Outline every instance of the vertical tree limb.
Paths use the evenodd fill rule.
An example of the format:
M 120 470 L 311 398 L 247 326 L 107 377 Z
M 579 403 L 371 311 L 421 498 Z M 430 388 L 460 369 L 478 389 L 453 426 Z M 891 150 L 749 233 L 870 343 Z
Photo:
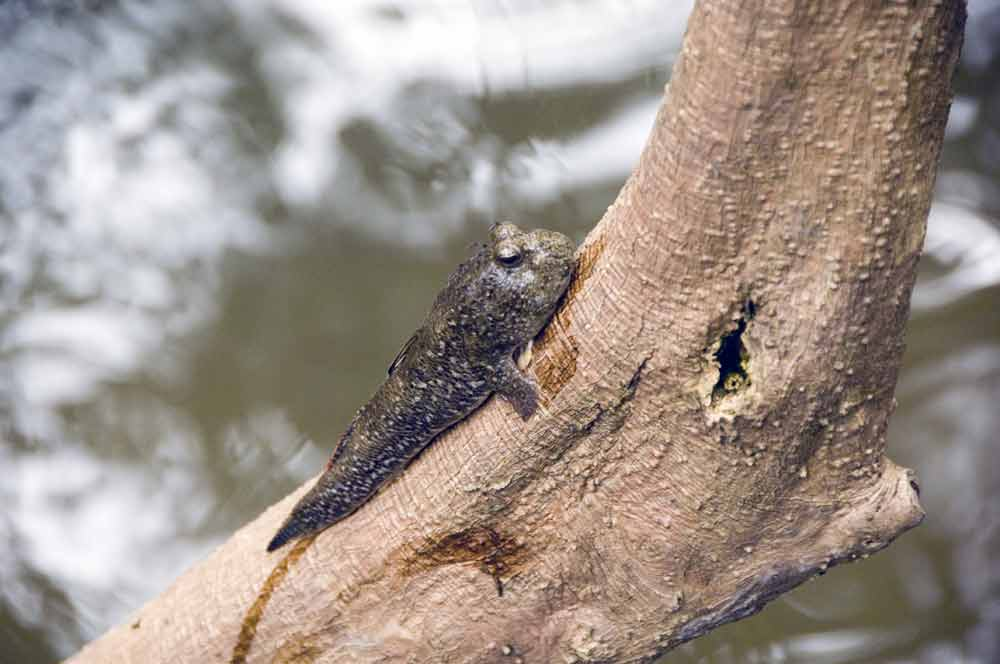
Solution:
M 923 517 L 913 476 L 884 457 L 885 437 L 903 345 L 903 333 L 950 100 L 950 81 L 959 54 L 965 13 L 960 0 L 917 3 L 834 0 L 702 0 L 691 17 L 683 50 L 639 166 L 581 249 L 578 276 L 559 314 L 536 344 L 532 368 L 544 389 L 544 412 L 524 425 L 496 400 L 438 440 L 403 476 L 357 514 L 290 552 L 266 555 L 263 547 L 297 494 L 271 508 L 139 612 L 136 619 L 89 645 L 71 661 L 485 662 L 645 661 L 720 624 L 753 614 L 772 598 L 831 566 L 876 552 Z

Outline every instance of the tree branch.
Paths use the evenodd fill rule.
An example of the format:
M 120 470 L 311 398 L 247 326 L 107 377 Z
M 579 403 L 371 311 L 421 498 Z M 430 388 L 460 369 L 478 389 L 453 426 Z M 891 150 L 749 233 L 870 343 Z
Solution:
M 71 661 L 428 662 L 487 662 L 520 655 L 526 661 L 645 661 L 722 623 L 749 616 L 770 600 L 832 565 L 879 550 L 923 518 L 912 474 L 884 458 L 885 435 L 903 344 L 903 335 L 966 14 L 960 0 L 921 3 L 832 0 L 702 0 L 691 15 L 683 50 L 639 166 L 579 252 L 579 271 L 562 308 L 535 346 L 532 368 L 544 390 L 543 412 L 525 424 L 497 399 L 436 441 L 401 477 L 354 516 L 295 548 L 268 555 L 263 547 L 303 488 L 265 512 L 123 625 L 88 646 Z

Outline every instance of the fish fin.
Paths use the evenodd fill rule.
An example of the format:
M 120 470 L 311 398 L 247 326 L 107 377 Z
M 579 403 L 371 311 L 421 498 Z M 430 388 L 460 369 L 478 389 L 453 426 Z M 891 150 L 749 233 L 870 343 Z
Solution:
M 310 517 L 308 508 L 312 506 L 313 497 L 311 491 L 297 504 L 267 546 L 267 551 L 271 552 L 281 547 L 290 541 L 323 529 L 330 524 L 326 523 L 318 523 L 315 519 Z
M 415 341 L 417 339 L 418 333 L 416 333 L 408 339 L 401 348 L 387 369 L 387 375 L 391 375 L 396 369 L 406 358 L 408 351 Z
M 272 552 L 281 547 L 294 537 L 294 534 L 290 531 L 288 527 L 282 527 L 267 546 L 267 552 Z
M 338 486 L 338 476 L 336 471 L 328 469 L 295 505 L 268 545 L 267 551 L 274 551 L 291 540 L 318 533 L 350 514 L 359 506 L 360 502 L 353 503 L 346 501 Z
M 496 391 L 502 397 L 511 404 L 514 409 L 526 422 L 537 410 L 540 395 L 538 385 L 530 375 L 520 369 L 511 357 L 502 369 L 501 382 Z

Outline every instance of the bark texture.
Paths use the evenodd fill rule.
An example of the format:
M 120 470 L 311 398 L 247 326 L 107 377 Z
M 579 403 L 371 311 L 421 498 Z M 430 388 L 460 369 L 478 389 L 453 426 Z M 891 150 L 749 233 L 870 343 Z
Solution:
M 962 1 L 894 2 L 843 0 L 704 0 L 695 7 L 672 81 L 638 168 L 580 250 L 577 276 L 559 313 L 536 343 L 531 367 L 544 389 L 544 411 L 525 424 L 496 399 L 436 442 L 395 482 L 355 515 L 311 540 L 268 556 L 263 548 L 305 485 L 238 533 L 125 624 L 86 647 L 72 662 L 626 662 L 645 661 L 718 625 L 750 615 L 779 595 L 832 565 L 877 551 L 922 519 L 914 478 L 884 457 L 885 436 L 903 345 L 903 334 L 950 98 L 950 86 L 966 15 Z

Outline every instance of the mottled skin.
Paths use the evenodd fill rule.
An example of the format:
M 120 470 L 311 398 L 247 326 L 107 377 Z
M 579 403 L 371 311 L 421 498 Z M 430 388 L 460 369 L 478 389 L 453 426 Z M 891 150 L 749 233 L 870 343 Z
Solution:
M 422 326 L 414 334 L 389 368 L 388 376 L 369 402 L 358 411 L 334 452 L 324 474 L 295 507 L 267 548 L 271 552 L 290 540 L 322 530 L 355 511 L 445 429 L 469 415 L 495 391 L 507 400 L 526 421 L 536 410 L 538 395 L 536 384 L 516 366 L 514 356 L 543 328 L 567 287 L 572 275 L 574 246 L 567 236 L 547 230 L 524 231 L 506 222 L 491 228 L 490 242 L 458 267 L 437 299 Z

